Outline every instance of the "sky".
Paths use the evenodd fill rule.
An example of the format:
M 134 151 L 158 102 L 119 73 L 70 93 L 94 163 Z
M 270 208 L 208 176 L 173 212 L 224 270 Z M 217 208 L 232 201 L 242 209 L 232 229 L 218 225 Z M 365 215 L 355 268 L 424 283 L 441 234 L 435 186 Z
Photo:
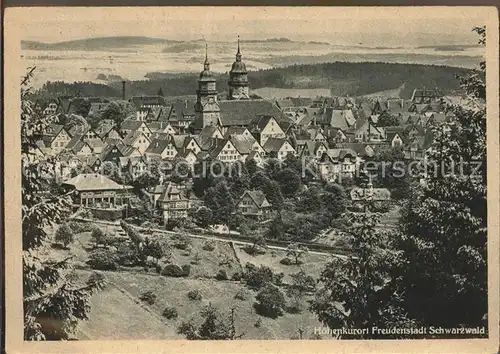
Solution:
M 477 36 L 471 31 L 472 27 L 482 25 L 481 14 L 473 8 L 464 8 L 458 7 L 408 8 L 306 7 L 165 7 L 161 8 L 76 8 L 26 9 L 30 15 L 24 17 L 22 39 L 49 42 L 56 42 L 93 37 L 122 36 L 145 36 L 179 40 L 234 40 L 238 34 L 244 39 L 262 39 L 278 37 L 285 37 L 293 40 L 316 41 L 324 41 L 340 45 L 387 46 L 404 46 L 466 44 L 476 44 Z

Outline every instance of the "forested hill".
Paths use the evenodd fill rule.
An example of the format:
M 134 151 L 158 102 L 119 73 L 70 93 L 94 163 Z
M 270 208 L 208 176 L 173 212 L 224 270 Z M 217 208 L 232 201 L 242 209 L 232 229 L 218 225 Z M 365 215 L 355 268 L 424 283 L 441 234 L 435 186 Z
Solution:
M 459 89 L 459 81 L 455 78 L 457 74 L 462 75 L 470 70 L 468 69 L 453 67 L 414 64 L 333 62 L 321 64 L 300 65 L 249 72 L 250 89 L 266 87 L 287 88 L 327 88 L 335 95 L 346 95 L 357 96 L 382 91 L 395 89 L 405 83 L 404 88 L 401 93 L 401 98 L 409 98 L 414 88 L 424 86 L 430 88 L 438 87 L 443 90 L 452 90 Z M 146 80 L 138 81 L 131 81 L 127 83 L 127 96 L 156 94 L 160 88 L 165 96 L 195 95 L 198 73 L 180 74 L 149 73 Z M 121 96 L 121 82 L 105 84 L 77 83 L 72 84 L 60 83 L 54 84 L 48 84 L 44 86 L 49 94 L 79 94 L 83 96 L 97 96 L 104 91 L 115 96 Z M 228 73 L 216 75 L 219 92 L 227 90 Z

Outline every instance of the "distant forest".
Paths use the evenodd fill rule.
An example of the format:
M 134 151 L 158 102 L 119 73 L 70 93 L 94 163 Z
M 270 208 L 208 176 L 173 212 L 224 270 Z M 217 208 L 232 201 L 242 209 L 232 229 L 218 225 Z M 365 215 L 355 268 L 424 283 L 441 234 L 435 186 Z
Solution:
M 265 87 L 288 88 L 329 88 L 334 95 L 344 95 L 359 96 L 396 88 L 405 83 L 404 88 L 401 93 L 401 98 L 409 98 L 414 88 L 423 87 L 433 88 L 437 87 L 443 90 L 454 90 L 459 89 L 459 82 L 455 75 L 463 75 L 471 70 L 462 68 L 442 66 L 410 64 L 380 63 L 366 62 L 360 63 L 335 62 L 322 64 L 298 65 L 249 72 L 250 89 L 255 89 Z M 194 73 L 178 75 L 155 73 L 148 73 L 149 79 L 138 81 L 128 81 L 126 87 L 126 96 L 147 95 L 157 94 L 161 90 L 165 96 L 173 96 L 194 95 L 197 87 L 198 74 Z M 65 95 L 121 97 L 121 82 L 114 82 L 107 85 L 87 82 L 66 83 L 62 82 L 47 82 L 42 89 L 43 93 L 50 96 Z M 227 90 L 228 74 L 216 74 L 218 88 L 220 92 Z

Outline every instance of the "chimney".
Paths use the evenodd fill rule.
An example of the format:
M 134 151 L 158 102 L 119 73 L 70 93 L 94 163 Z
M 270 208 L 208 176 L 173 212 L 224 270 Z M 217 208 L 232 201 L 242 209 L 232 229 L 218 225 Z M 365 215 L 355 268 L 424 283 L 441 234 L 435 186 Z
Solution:
M 122 81 L 122 100 L 126 100 L 126 81 Z

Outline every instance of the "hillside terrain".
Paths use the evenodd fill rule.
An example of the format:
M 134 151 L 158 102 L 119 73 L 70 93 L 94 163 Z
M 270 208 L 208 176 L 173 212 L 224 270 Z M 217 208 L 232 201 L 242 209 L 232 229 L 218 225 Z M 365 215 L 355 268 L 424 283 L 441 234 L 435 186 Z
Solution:
M 249 72 L 250 89 L 255 90 L 261 88 L 304 89 L 320 89 L 335 95 L 343 95 L 360 96 L 400 88 L 399 93 L 401 98 L 410 98 L 414 88 L 419 87 L 439 88 L 446 91 L 459 89 L 459 82 L 456 78 L 456 74 L 464 75 L 469 69 L 444 66 L 408 64 L 380 63 L 362 63 L 334 62 L 328 63 L 305 65 L 297 65 Z M 148 74 L 149 80 L 136 80 L 127 82 L 127 96 L 156 94 L 161 89 L 165 96 L 173 96 L 192 95 L 196 92 L 198 74 L 193 73 L 175 74 L 155 72 Z M 78 94 L 84 96 L 96 96 L 101 95 L 121 97 L 121 82 L 110 82 L 106 84 L 84 83 L 71 83 L 57 82 L 44 84 L 44 89 L 49 94 Z M 228 74 L 216 74 L 219 92 L 225 91 L 227 87 Z

